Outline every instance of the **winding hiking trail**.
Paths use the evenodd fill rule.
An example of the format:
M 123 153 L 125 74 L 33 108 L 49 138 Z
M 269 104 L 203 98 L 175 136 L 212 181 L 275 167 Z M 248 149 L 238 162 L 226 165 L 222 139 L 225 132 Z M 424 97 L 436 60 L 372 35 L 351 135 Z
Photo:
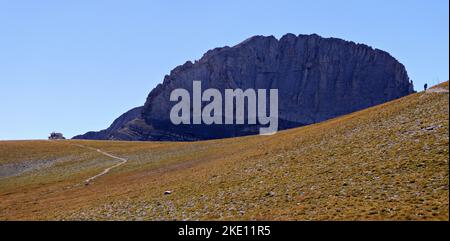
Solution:
M 111 154 L 103 151 L 100 149 L 93 148 L 88 146 L 86 146 L 79 144 L 73 144 L 80 147 L 85 148 L 96 151 L 102 154 L 103 155 L 107 156 L 120 161 L 120 162 L 112 166 L 107 168 L 100 173 L 89 178 L 84 181 L 85 184 L 87 185 L 95 179 L 106 174 L 111 170 L 120 166 L 128 162 L 128 160 L 124 158 L 118 157 Z

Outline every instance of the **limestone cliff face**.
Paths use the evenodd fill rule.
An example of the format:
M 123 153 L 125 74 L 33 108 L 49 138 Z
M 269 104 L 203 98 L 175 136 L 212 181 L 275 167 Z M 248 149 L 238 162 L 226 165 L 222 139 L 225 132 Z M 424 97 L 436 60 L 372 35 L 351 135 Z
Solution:
M 323 38 L 317 35 L 299 35 L 287 34 L 279 40 L 273 37 L 254 36 L 233 47 L 217 48 L 209 51 L 199 60 L 194 63 L 187 62 L 171 71 L 170 75 L 165 76 L 164 81 L 151 91 L 142 110 L 140 118 L 148 128 L 137 136 L 142 140 L 190 140 L 229 137 L 257 133 L 257 126 L 173 126 L 170 122 L 170 111 L 174 103 L 169 100 L 171 91 L 178 88 L 184 88 L 192 92 L 192 80 L 202 80 L 202 89 L 215 88 L 220 90 L 229 89 L 279 89 L 279 120 L 281 129 L 310 124 L 318 122 L 392 100 L 413 93 L 413 88 L 404 66 L 386 52 L 365 45 L 334 38 Z

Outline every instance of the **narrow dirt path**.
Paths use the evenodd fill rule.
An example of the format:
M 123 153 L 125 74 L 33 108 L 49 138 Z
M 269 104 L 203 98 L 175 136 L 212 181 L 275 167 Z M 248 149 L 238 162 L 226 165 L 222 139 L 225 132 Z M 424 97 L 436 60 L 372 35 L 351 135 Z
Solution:
M 86 185 L 87 185 L 95 179 L 102 176 L 106 174 L 111 170 L 120 166 L 124 164 L 129 161 L 127 159 L 115 156 L 109 153 L 105 152 L 100 149 L 97 149 L 90 147 L 78 144 L 74 144 L 74 145 L 84 148 L 96 151 L 102 154 L 103 155 L 107 156 L 120 161 L 120 162 L 112 166 L 105 169 L 101 172 L 98 174 L 91 177 L 90 177 L 84 181 Z
M 428 93 L 447 93 L 450 91 L 448 90 L 443 88 L 437 87 L 433 88 L 431 88 L 426 90 L 425 92 Z

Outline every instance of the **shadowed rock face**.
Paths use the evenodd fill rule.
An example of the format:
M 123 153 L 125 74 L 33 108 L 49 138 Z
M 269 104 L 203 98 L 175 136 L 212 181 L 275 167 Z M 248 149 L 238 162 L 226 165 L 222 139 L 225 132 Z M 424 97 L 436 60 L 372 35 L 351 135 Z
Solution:
M 133 123 L 140 122 L 141 118 L 142 107 L 136 107 L 123 114 L 114 121 L 107 129 L 96 132 L 93 131 L 85 133 L 84 135 L 79 135 L 72 138 L 73 139 L 82 139 L 105 140 L 141 140 L 140 135 L 141 130 L 140 129 L 136 131 L 133 130 Z
M 133 119 L 132 123 L 126 121 L 108 135 L 101 132 L 91 132 L 75 138 L 86 139 L 162 140 L 192 140 L 231 137 L 258 133 L 259 125 L 208 125 L 175 126 L 170 123 L 170 110 L 175 103 L 169 100 L 171 91 L 178 88 L 184 88 L 192 92 L 192 80 L 202 80 L 202 89 L 213 88 L 221 90 L 228 89 L 279 89 L 279 129 L 283 129 L 315 123 L 389 101 L 413 93 L 413 88 L 404 66 L 386 52 L 364 45 L 333 38 L 323 38 L 317 35 L 299 35 L 287 34 L 279 40 L 273 37 L 254 36 L 233 47 L 217 48 L 209 51 L 199 60 L 194 63 L 189 61 L 171 71 L 170 75 L 165 76 L 164 81 L 151 91 L 144 106 L 142 107 L 140 116 L 133 118 L 120 117 L 126 120 Z

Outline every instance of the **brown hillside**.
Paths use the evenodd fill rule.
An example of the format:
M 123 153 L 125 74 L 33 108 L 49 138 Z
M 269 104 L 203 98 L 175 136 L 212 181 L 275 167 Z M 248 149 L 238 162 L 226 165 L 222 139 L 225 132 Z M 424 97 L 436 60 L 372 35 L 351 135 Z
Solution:
M 0 219 L 9 220 L 25 219 L 154 220 L 367 220 L 449 220 L 449 122 L 448 91 L 422 92 L 322 123 L 281 132 L 271 136 L 257 136 L 187 143 L 87 141 L 12 141 L 0 142 Z M 86 186 L 82 181 L 119 162 L 96 151 L 97 148 L 116 156 L 128 159 L 127 163 L 113 169 Z M 448 82 L 437 86 L 448 90 Z M 164 191 L 171 191 L 171 195 L 164 195 Z

